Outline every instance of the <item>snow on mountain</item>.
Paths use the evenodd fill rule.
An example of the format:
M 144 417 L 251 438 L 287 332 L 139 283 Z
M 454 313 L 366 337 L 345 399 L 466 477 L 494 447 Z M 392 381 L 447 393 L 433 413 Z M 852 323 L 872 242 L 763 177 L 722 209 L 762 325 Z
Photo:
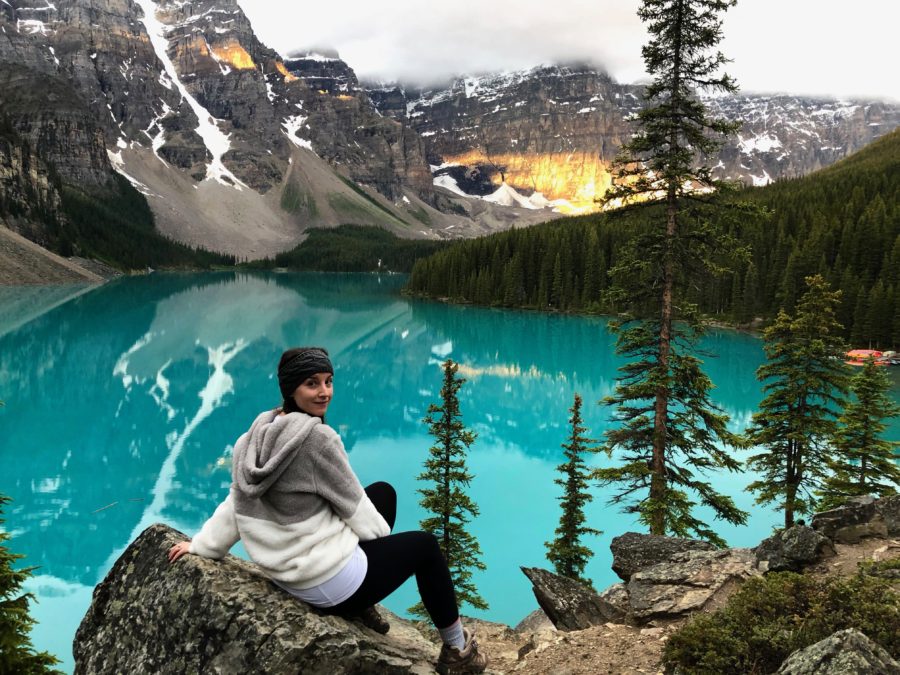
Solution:
M 642 87 L 614 82 L 609 76 L 586 65 L 542 66 L 516 72 L 461 77 L 444 87 L 420 91 L 381 84 L 367 92 L 382 112 L 413 127 L 424 140 L 431 164 L 456 163 L 487 175 L 495 187 L 506 183 L 520 193 L 540 192 L 554 202 L 568 200 L 574 212 L 594 209 L 611 183 L 610 166 L 620 146 L 632 136 L 634 114 L 642 107 Z M 849 101 L 795 96 L 742 94 L 703 97 L 713 116 L 742 121 L 742 127 L 716 157 L 705 158 L 717 177 L 759 185 L 781 178 L 807 174 L 837 161 L 900 125 L 900 105 L 874 101 Z
M 197 100 L 188 90 L 182 81 L 168 53 L 167 27 L 156 17 L 157 5 L 153 0 L 135 0 L 143 11 L 142 21 L 158 58 L 163 65 L 167 76 L 197 116 L 198 124 L 196 131 L 203 141 L 205 146 L 212 156 L 212 160 L 207 164 L 206 175 L 207 180 L 214 180 L 239 190 L 247 186 L 225 167 L 222 158 L 229 150 L 231 145 L 228 135 L 222 132 L 213 116 Z M 197 20 L 201 16 L 194 16 L 191 21 Z
M 527 198 L 520 194 L 513 188 L 504 182 L 496 191 L 489 195 L 481 198 L 485 201 L 505 206 L 517 206 L 528 209 L 535 209 L 540 208 Z

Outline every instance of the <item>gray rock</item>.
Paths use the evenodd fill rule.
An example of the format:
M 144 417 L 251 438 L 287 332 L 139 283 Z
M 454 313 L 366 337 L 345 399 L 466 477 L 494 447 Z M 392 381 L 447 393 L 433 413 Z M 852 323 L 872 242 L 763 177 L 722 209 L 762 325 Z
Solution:
M 790 655 L 777 672 L 777 675 L 896 675 L 900 672 L 900 663 L 893 659 L 888 652 L 856 629 L 847 629 L 835 633 L 829 637 L 804 649 L 797 651 Z
M 619 614 L 619 610 L 603 599 L 594 591 L 577 582 L 542 569 L 521 567 L 523 572 L 533 584 L 533 591 L 540 607 L 557 629 L 566 631 L 579 630 L 615 620 Z
M 716 549 L 710 542 L 697 540 L 629 532 L 613 538 L 610 546 L 613 556 L 612 568 L 620 578 L 627 582 L 634 573 L 667 561 L 675 554 L 687 551 L 711 551 Z
M 609 620 L 616 622 L 627 622 L 630 609 L 629 595 L 625 583 L 618 583 L 612 585 L 603 591 L 599 593 L 599 597 L 610 605 L 618 613 Z
M 168 548 L 185 537 L 167 526 L 157 524 L 146 529 L 126 550 L 94 592 L 92 603 L 76 634 L 74 650 L 76 674 L 165 673 L 207 672 L 224 673 L 432 673 L 438 650 L 407 622 L 385 612 L 391 624 L 391 632 L 384 637 L 343 618 L 322 615 L 276 587 L 253 565 L 229 555 L 220 562 L 189 555 L 171 565 L 165 556 Z
M 795 525 L 766 539 L 756 547 L 755 552 L 757 568 L 762 572 L 787 571 L 799 571 L 806 565 L 814 563 L 827 556 L 834 555 L 835 551 L 831 540 L 809 527 L 802 525 Z
M 513 630 L 518 633 L 532 633 L 547 630 L 556 631 L 555 627 L 546 614 L 542 609 L 537 609 L 530 613 L 515 626 Z
M 888 537 L 888 527 L 881 510 L 886 507 L 880 505 L 879 501 L 870 496 L 854 497 L 845 505 L 831 510 L 815 514 L 812 519 L 812 527 L 816 531 L 838 543 L 854 544 L 866 537 Z M 900 506 L 894 506 L 890 501 L 885 510 L 892 514 L 896 511 L 900 511 Z
M 755 565 L 755 557 L 752 549 L 731 549 L 715 551 L 691 551 L 675 554 L 669 562 L 659 564 L 632 575 L 627 587 L 632 618 L 640 623 L 660 618 L 669 618 L 700 610 L 722 601 L 747 578 L 759 575 Z

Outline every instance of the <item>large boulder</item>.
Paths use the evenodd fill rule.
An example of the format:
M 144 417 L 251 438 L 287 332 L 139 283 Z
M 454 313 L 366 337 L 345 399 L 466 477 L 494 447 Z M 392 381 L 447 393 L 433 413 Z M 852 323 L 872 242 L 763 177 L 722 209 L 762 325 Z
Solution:
M 612 570 L 624 581 L 628 582 L 635 573 L 671 559 L 673 555 L 687 551 L 711 551 L 716 549 L 710 542 L 697 540 L 629 532 L 613 538 L 610 546 L 613 556 Z
M 165 554 L 172 545 L 186 538 L 180 533 L 160 523 L 146 529 L 124 552 L 94 592 L 92 603 L 76 634 L 74 649 L 76 674 L 167 673 L 210 672 L 223 674 L 282 673 L 432 673 L 438 650 L 407 622 L 390 615 L 391 631 L 384 637 L 356 623 L 320 613 L 273 585 L 255 566 L 230 555 L 218 562 L 190 555 L 170 565 Z
M 540 607 L 557 629 L 566 631 L 581 630 L 591 626 L 621 619 L 621 612 L 591 589 L 575 581 L 552 573 L 544 569 L 521 567 L 523 572 L 533 585 L 533 591 Z
M 866 537 L 883 537 L 900 533 L 900 501 L 895 503 L 896 497 L 879 500 L 869 496 L 851 498 L 845 505 L 823 512 L 817 513 L 813 516 L 811 524 L 814 530 L 838 543 L 854 544 Z M 884 515 L 892 520 L 890 529 Z
M 835 554 L 834 546 L 829 538 L 804 525 L 795 525 L 764 540 L 754 549 L 758 569 L 763 572 L 790 571 L 798 572 L 805 566 L 817 562 L 823 558 Z
M 823 640 L 791 654 L 775 675 L 876 675 L 897 675 L 900 671 L 900 663 L 891 657 L 889 653 L 858 630 L 852 628 L 837 632 Z
M 760 574 L 755 565 L 755 557 L 752 549 L 729 549 L 712 551 L 687 551 L 673 555 L 670 560 L 633 574 L 627 586 L 632 618 L 638 623 L 658 619 L 672 618 L 719 604 L 735 590 L 746 579 Z

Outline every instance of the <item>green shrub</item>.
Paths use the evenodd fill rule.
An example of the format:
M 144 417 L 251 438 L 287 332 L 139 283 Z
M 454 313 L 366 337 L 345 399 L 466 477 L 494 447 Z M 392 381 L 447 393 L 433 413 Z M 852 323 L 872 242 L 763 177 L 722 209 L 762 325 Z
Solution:
M 900 573 L 900 557 L 896 558 L 879 561 L 868 561 L 859 563 L 860 572 L 867 575 L 893 577 Z
M 857 575 L 848 579 L 808 576 L 791 573 L 778 573 L 748 580 L 723 608 L 713 613 L 697 615 L 667 641 L 663 660 L 669 672 L 678 667 L 685 674 L 709 675 L 774 673 L 792 652 L 815 643 L 842 629 L 856 628 L 883 647 L 896 659 L 900 654 L 900 633 L 895 629 L 900 623 L 900 595 L 884 580 L 864 575 Z

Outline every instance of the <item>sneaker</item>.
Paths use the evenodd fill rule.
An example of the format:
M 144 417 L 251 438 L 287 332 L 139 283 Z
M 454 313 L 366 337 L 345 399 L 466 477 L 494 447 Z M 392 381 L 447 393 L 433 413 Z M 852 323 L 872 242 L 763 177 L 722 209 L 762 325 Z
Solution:
M 486 655 L 478 651 L 478 646 L 473 633 L 464 628 L 465 645 L 463 649 L 445 644 L 442 646 L 436 671 L 442 675 L 465 675 L 481 673 L 485 670 L 488 664 L 488 659 Z
M 358 615 L 353 618 L 359 621 L 364 625 L 372 630 L 381 634 L 387 634 L 390 629 L 390 624 L 378 611 L 373 605 L 364 610 Z

